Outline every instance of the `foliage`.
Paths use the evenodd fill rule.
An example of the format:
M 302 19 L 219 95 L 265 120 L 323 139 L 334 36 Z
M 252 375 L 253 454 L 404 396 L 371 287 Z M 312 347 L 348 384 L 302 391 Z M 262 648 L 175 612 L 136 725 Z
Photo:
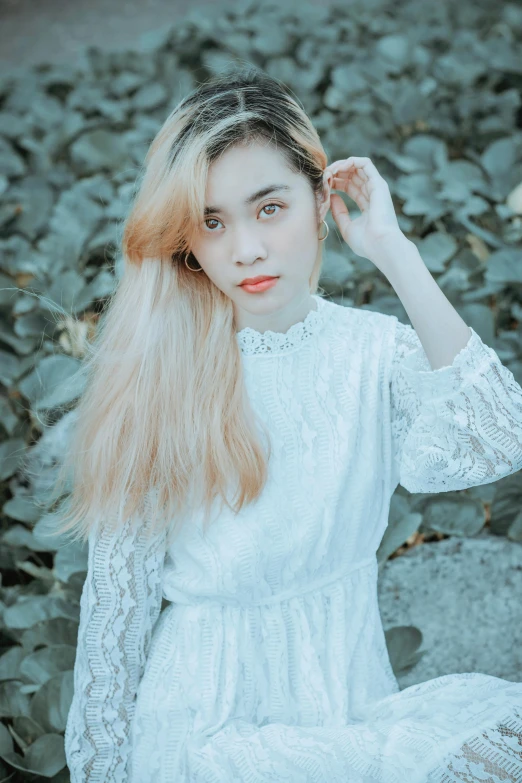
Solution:
M 81 387 L 71 381 L 96 327 L 103 300 L 113 291 L 119 274 L 119 229 L 148 146 L 172 106 L 201 80 L 235 62 L 251 62 L 288 83 L 312 117 L 331 161 L 353 154 L 372 157 L 390 186 L 402 229 L 415 241 L 426 264 L 454 305 L 522 383 L 521 317 L 522 313 L 522 133 L 520 42 L 522 35 L 522 9 L 516 4 L 397 3 L 386 0 L 339 2 L 323 7 L 299 3 L 249 2 L 195 10 L 170 28 L 145 35 L 133 52 L 105 52 L 89 47 L 76 66 L 45 64 L 17 74 L 3 73 L 0 84 L 0 477 L 2 484 L 0 707 L 0 779 L 68 781 L 61 735 L 72 695 L 72 670 L 87 553 L 48 535 L 54 512 L 42 502 L 67 439 L 67 431 Z M 390 523 L 378 553 L 381 564 L 408 546 L 446 535 L 474 535 L 488 524 L 494 533 L 522 541 L 521 476 L 516 474 L 496 483 L 457 493 L 413 497 L 399 487 L 392 500 Z M 331 230 L 320 287 L 335 301 L 392 314 L 408 322 L 400 301 L 371 262 L 353 255 L 341 241 L 329 216 Z M 395 670 L 414 665 L 420 656 L 418 628 L 393 628 L 386 635 Z M 19 468 L 24 457 L 32 468 L 30 477 Z M 69 314 L 80 316 L 81 329 Z

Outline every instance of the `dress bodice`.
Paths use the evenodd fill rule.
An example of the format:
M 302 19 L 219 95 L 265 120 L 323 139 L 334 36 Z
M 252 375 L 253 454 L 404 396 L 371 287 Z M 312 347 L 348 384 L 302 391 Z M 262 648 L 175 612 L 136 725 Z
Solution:
M 332 314 L 330 308 L 325 306 L 325 300 L 317 295 L 313 295 L 316 305 L 316 309 L 311 309 L 303 320 L 292 325 L 285 333 L 269 330 L 261 332 L 250 327 L 246 327 L 236 333 L 236 339 L 241 352 L 245 355 L 278 355 L 294 350 L 306 342 L 321 330 L 328 317 Z

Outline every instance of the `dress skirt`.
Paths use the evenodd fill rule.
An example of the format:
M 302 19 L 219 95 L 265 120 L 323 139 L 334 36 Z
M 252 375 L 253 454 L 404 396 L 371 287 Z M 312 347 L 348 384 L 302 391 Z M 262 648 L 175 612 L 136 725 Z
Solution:
M 154 632 L 146 670 L 140 684 L 132 730 L 131 783 L 350 783 L 522 783 L 522 684 L 475 672 L 444 675 L 371 700 L 351 714 L 349 709 L 341 715 L 332 708 L 336 701 L 325 697 L 331 685 L 317 674 L 328 670 L 327 662 L 314 660 L 310 645 L 307 671 L 315 671 L 314 677 L 305 677 L 302 657 L 300 670 L 292 671 L 293 658 L 281 647 L 278 654 L 257 655 L 243 642 L 253 619 L 237 608 L 213 605 L 181 607 L 171 604 L 162 611 Z M 276 632 L 275 621 L 263 618 L 266 632 Z M 304 635 L 299 638 L 300 649 L 307 649 Z M 291 615 L 300 623 L 298 611 Z M 356 653 L 351 660 L 356 671 Z

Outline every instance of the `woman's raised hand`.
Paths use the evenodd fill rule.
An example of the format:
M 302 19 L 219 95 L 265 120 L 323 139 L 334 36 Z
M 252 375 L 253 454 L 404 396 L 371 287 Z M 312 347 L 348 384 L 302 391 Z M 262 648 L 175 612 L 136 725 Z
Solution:
M 371 260 L 382 243 L 404 235 L 399 227 L 388 184 L 379 173 L 369 157 L 352 157 L 342 160 L 337 160 L 325 169 L 333 174 L 332 190 L 341 190 L 353 199 L 361 211 L 361 215 L 352 220 L 345 202 L 338 194 L 331 194 L 330 199 L 331 212 L 344 240 L 356 254 Z

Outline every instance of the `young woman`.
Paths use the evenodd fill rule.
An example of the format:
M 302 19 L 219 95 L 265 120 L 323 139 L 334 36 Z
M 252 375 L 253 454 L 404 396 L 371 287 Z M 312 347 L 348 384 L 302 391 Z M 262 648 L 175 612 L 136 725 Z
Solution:
M 310 118 L 285 86 L 253 68 L 207 80 L 176 106 L 151 144 L 139 189 L 124 227 L 122 244 L 125 267 L 86 364 L 90 381 L 79 403 L 70 457 L 73 474 L 68 525 L 88 542 L 88 571 L 82 595 L 73 698 L 64 738 L 72 783 L 259 783 L 269 781 L 296 783 L 441 783 L 522 781 L 522 684 L 479 673 L 450 674 L 400 690 L 389 660 L 377 599 L 377 550 L 387 525 L 390 498 L 399 483 L 411 492 L 445 492 L 492 482 L 522 469 L 522 390 L 495 353 L 456 313 L 398 226 L 387 185 L 368 158 L 349 158 L 330 165 Z M 388 275 L 415 328 L 387 314 L 334 304 L 317 294 L 329 207 L 345 241 Z M 331 190 L 345 191 L 359 206 L 362 214 L 353 221 L 342 199 Z M 264 285 L 244 282 L 259 277 L 271 279 Z

